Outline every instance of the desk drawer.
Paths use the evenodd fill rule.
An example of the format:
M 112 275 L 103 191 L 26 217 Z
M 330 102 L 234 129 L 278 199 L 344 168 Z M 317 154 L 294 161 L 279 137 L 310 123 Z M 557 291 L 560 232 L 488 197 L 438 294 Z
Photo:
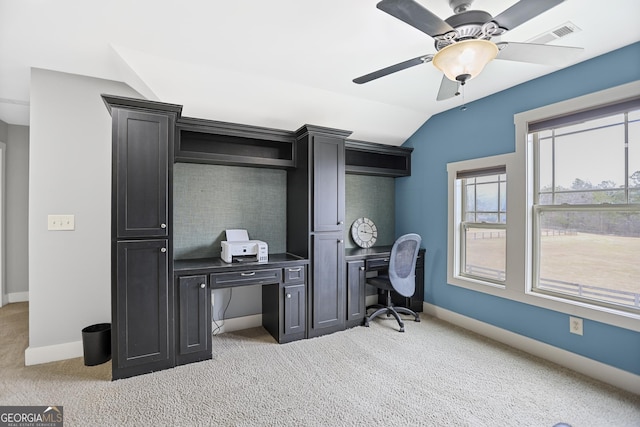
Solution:
M 384 270 L 388 269 L 389 263 L 389 257 L 385 257 L 381 258 L 377 258 L 367 259 L 366 262 L 366 271 Z
M 278 268 L 279 269 L 271 269 L 249 270 L 239 271 L 224 273 L 216 273 L 210 274 L 210 284 L 211 288 L 224 288 L 229 287 L 251 285 L 268 284 L 281 283 L 282 279 L 282 270 Z
M 283 268 L 284 282 L 286 284 L 299 283 L 303 283 L 305 280 L 305 267 L 302 265 L 297 266 L 287 267 Z

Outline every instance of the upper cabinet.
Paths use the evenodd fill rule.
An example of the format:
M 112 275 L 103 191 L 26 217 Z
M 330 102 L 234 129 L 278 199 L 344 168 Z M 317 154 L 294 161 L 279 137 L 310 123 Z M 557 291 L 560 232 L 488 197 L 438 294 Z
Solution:
M 296 160 L 295 143 L 295 135 L 291 132 L 267 128 L 191 118 L 181 118 L 177 125 L 177 138 L 175 156 L 177 162 L 219 164 L 277 168 L 288 168 L 295 167 Z
M 391 146 L 362 141 L 350 140 L 345 140 L 345 167 L 346 173 L 395 177 L 411 176 L 411 154 L 414 148 Z
M 173 162 L 170 149 L 173 144 L 175 119 L 180 112 L 181 106 L 112 96 L 102 95 L 112 117 L 113 149 L 113 198 L 112 203 L 114 210 L 113 219 L 115 238 L 165 238 L 169 236 L 169 167 Z
M 313 231 L 317 232 L 330 231 L 341 231 L 344 227 L 345 210 L 344 145 L 344 137 L 311 133 L 308 137 L 311 141 L 310 145 L 313 152 L 311 165 L 313 170 L 312 176 L 314 193 L 313 202 Z
M 114 110 L 113 120 L 116 128 L 117 148 L 117 183 L 115 187 L 118 200 L 117 205 L 117 236 L 121 238 L 126 237 L 166 237 L 168 233 L 167 227 L 168 221 L 168 157 L 167 142 L 169 138 L 170 116 L 147 112 L 126 110 L 118 108 Z

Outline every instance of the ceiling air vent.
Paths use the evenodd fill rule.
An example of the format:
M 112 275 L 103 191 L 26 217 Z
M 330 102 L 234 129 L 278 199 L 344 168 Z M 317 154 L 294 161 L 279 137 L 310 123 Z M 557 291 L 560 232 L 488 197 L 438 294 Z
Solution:
M 557 39 L 561 38 L 573 33 L 581 31 L 581 29 L 571 22 L 568 22 L 564 24 L 551 30 L 537 36 L 527 41 L 528 43 L 539 44 L 545 44 Z

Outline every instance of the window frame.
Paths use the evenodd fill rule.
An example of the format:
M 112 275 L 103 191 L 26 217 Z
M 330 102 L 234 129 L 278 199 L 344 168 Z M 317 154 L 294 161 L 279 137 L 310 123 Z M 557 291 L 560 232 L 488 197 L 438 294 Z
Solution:
M 479 276 L 464 273 L 462 267 L 465 261 L 465 239 L 464 226 L 469 222 L 464 220 L 465 190 L 461 181 L 461 177 L 467 178 L 473 176 L 467 171 L 489 171 L 491 175 L 498 174 L 497 170 L 506 175 L 506 212 L 509 216 L 509 173 L 510 165 L 513 154 L 500 155 L 451 163 L 447 165 L 449 181 L 449 191 L 448 240 L 448 283 L 474 290 L 483 290 L 492 289 L 498 292 L 505 290 L 507 280 L 501 281 Z M 507 246 L 509 241 L 509 233 L 507 229 L 507 224 L 495 223 L 486 223 L 493 228 L 504 228 L 507 236 Z M 509 276 L 505 267 L 505 277 Z M 508 248 L 505 255 L 508 259 Z
M 552 118 L 549 126 L 544 127 L 539 124 L 533 126 L 534 130 L 529 127 L 528 141 L 533 147 L 533 190 L 533 275 L 531 285 L 531 292 L 594 305 L 600 307 L 605 307 L 640 314 L 638 307 L 630 307 L 602 300 L 554 290 L 541 284 L 540 268 L 542 263 L 541 244 L 541 219 L 545 212 L 619 212 L 629 212 L 640 213 L 640 205 L 631 203 L 629 199 L 630 192 L 629 179 L 629 118 L 626 112 L 630 109 L 637 110 L 639 101 L 636 99 L 608 105 L 583 113 L 579 112 L 573 115 L 564 116 L 569 118 L 569 123 L 563 122 L 563 117 Z M 624 181 L 622 188 L 624 195 L 624 203 L 607 203 L 599 204 L 577 203 L 563 203 L 556 200 L 556 195 L 620 191 L 621 187 L 609 188 L 591 188 L 587 190 L 557 190 L 557 185 L 555 181 L 556 161 L 556 139 L 569 135 L 597 131 L 619 125 L 624 126 L 624 139 L 622 143 L 624 147 Z M 551 189 L 544 192 L 540 187 L 540 171 L 543 163 L 540 155 L 542 140 L 548 140 L 543 144 L 551 144 Z M 561 129 L 578 124 L 587 124 L 596 120 L 624 114 L 623 121 L 575 130 L 565 133 L 557 133 L 557 129 Z M 543 194 L 551 195 L 551 203 L 539 201 Z M 540 137 L 540 132 L 550 132 L 549 136 Z M 576 124 L 574 115 L 578 115 L 580 120 Z
M 603 307 L 581 301 L 570 301 L 564 298 L 532 291 L 533 272 L 534 180 L 533 145 L 529 139 L 529 124 L 621 101 L 634 96 L 640 96 L 640 81 L 636 81 L 520 113 L 514 114 L 515 134 L 515 152 L 501 155 L 450 163 L 447 165 L 449 193 L 447 279 L 449 285 L 457 286 L 550 310 L 640 332 L 640 315 L 631 312 L 609 307 Z M 507 240 L 506 281 L 503 287 L 484 281 L 479 281 L 461 277 L 455 273 L 460 260 L 456 250 L 455 238 L 459 238 L 459 210 L 456 212 L 456 171 L 461 170 L 494 166 L 500 164 L 506 165 L 507 181 Z

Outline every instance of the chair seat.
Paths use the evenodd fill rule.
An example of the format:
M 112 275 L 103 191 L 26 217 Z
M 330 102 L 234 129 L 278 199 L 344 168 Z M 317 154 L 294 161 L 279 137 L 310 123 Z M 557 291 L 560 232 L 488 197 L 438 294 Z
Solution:
M 385 290 L 392 290 L 394 289 L 392 284 L 389 278 L 389 276 L 385 275 L 379 275 L 379 276 L 367 279 L 367 284 L 369 284 L 378 288 Z

